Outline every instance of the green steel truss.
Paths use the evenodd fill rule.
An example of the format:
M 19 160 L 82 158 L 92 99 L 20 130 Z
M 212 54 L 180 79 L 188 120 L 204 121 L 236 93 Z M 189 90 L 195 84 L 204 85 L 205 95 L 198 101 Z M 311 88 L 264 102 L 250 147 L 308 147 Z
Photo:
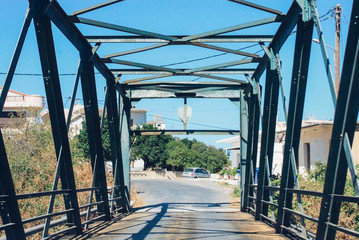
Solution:
M 5 231 L 7 239 L 22 239 L 40 231 L 45 239 L 67 231 L 80 235 L 90 223 L 98 220 L 111 221 L 113 214 L 130 212 L 130 176 L 129 171 L 130 135 L 187 134 L 236 134 L 241 136 L 241 210 L 251 212 L 258 219 L 273 225 L 278 233 L 292 234 L 301 238 L 334 239 L 337 231 L 358 237 L 358 232 L 338 226 L 341 202 L 353 202 L 359 204 L 359 183 L 355 171 L 351 150 L 358 113 L 359 98 L 359 0 L 354 0 L 338 99 L 335 95 L 333 79 L 318 15 L 314 0 L 294 0 L 286 13 L 244 0 L 229 0 L 234 4 L 252 8 L 269 13 L 271 17 L 239 24 L 207 32 L 190 35 L 167 35 L 81 17 L 85 13 L 107 9 L 124 0 L 110 0 L 70 14 L 66 13 L 56 0 L 29 0 L 29 6 L 0 96 L 0 108 L 2 112 L 30 24 L 34 23 L 40 60 L 58 163 L 51 191 L 16 195 L 3 139 L 0 132 L 0 196 L 2 224 L 0 229 Z M 314 27 L 320 39 L 323 57 L 333 102 L 336 107 L 324 192 L 305 191 L 300 189 L 296 170 L 311 47 L 312 37 Z M 240 126 L 233 130 L 178 130 L 130 131 L 130 107 L 140 101 L 154 98 L 227 98 L 239 107 Z M 68 138 L 69 120 L 66 125 L 52 27 L 57 28 L 77 50 L 80 57 L 68 119 L 70 119 L 80 79 L 84 101 L 93 173 L 92 187 L 85 189 L 76 189 Z M 123 60 L 122 56 L 173 46 L 179 45 L 210 49 L 237 56 L 237 60 L 190 68 L 176 68 Z M 99 138 L 104 122 L 100 122 L 97 100 L 95 70 L 99 72 L 106 81 L 106 112 L 110 130 L 114 183 L 109 194 L 106 182 L 102 144 Z M 271 186 L 271 179 L 279 94 L 281 95 L 287 124 L 282 175 L 280 186 Z M 285 100 L 279 55 L 282 47 L 296 27 L 296 36 L 288 110 Z M 51 196 L 47 214 L 23 220 L 17 202 L 27 197 Z M 319 219 L 306 215 L 301 206 L 301 195 L 320 196 L 322 200 Z M 149 43 L 154 44 L 120 52 L 112 52 L 100 57 L 97 52 L 101 44 L 110 44 L 138 43 Z M 217 43 L 233 43 L 258 44 L 263 50 L 262 55 L 213 45 Z M 234 34 L 240 30 L 273 24 L 280 23 L 273 35 L 246 35 Z M 109 29 L 131 35 L 84 35 L 76 25 L 86 25 Z M 351 174 L 356 196 L 343 196 L 348 168 Z M 66 208 L 63 212 L 53 214 L 54 196 L 58 194 L 63 196 Z M 78 206 L 77 193 L 89 190 L 91 197 L 87 206 Z M 318 225 L 317 233 L 309 233 L 305 228 L 306 221 L 315 221 Z M 46 223 L 26 230 L 23 224 L 45 218 Z M 49 236 L 49 228 L 65 222 L 66 229 Z M 180 79 L 188 76 L 199 77 L 200 81 L 167 80 L 173 77 Z M 289 222 L 292 215 L 298 216 L 301 220 L 297 227 Z M 123 75 L 145 75 L 142 77 L 121 81 Z M 262 86 L 258 83 L 265 71 L 264 95 L 262 100 Z M 272 194 L 279 191 L 279 202 L 274 204 Z M 293 193 L 297 195 L 298 210 L 294 210 Z M 51 221 L 52 216 L 65 215 L 60 220 Z M 258 183 L 255 178 L 256 166 L 259 166 Z M 59 180 L 63 189 L 57 189 Z M 96 210 L 96 217 L 90 214 Z M 95 202 L 91 199 L 94 194 Z

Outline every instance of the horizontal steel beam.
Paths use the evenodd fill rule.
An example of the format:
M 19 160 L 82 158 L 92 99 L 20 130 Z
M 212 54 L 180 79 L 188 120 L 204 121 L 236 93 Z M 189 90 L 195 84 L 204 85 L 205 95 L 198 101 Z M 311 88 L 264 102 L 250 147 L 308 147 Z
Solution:
M 157 44 L 141 48 L 139 48 L 131 50 L 121 52 L 105 55 L 104 58 L 110 58 L 122 56 L 137 53 L 152 50 L 158 48 L 163 47 L 168 45 L 168 43 L 161 43 Z
M 71 14 L 74 16 L 82 14 L 95 10 L 111 5 L 115 3 L 117 3 L 125 0 L 110 0 L 99 4 L 97 4 L 93 6 L 80 10 L 73 13 Z
M 271 42 L 273 38 L 273 35 L 225 35 L 221 36 L 216 36 L 204 37 L 199 39 L 191 40 L 190 42 L 182 41 L 173 41 L 177 44 L 189 45 L 189 44 L 198 42 L 205 43 L 232 43 L 255 42 Z M 85 36 L 89 43 L 95 43 L 99 42 L 106 43 L 166 43 L 169 41 L 162 39 L 153 37 L 143 36 L 119 36 L 121 35 L 115 36 L 100 36 Z M 176 35 L 178 36 L 171 35 L 172 38 L 177 39 L 183 39 L 186 35 Z
M 231 89 L 229 90 L 214 90 L 206 92 L 195 92 L 195 90 L 189 91 L 180 91 L 174 92 L 170 89 L 167 91 L 161 90 L 163 91 L 157 90 L 144 89 L 128 90 L 126 91 L 129 98 L 130 96 L 131 100 L 134 100 L 142 99 L 161 98 L 176 98 L 180 97 L 195 98 L 239 98 L 239 87 L 238 90 Z
M 116 59 L 111 59 L 105 58 L 104 57 L 103 62 L 108 63 L 112 63 L 124 65 L 129 66 L 137 67 L 141 68 L 154 70 L 158 71 L 162 71 L 175 73 L 180 72 L 180 70 L 169 68 L 147 64 L 135 62 L 129 61 L 120 60 Z
M 205 74 L 193 74 L 193 76 L 197 76 L 198 77 L 212 79 L 224 81 L 228 82 L 241 83 L 245 83 L 247 82 L 242 80 L 236 79 L 223 77 L 211 75 Z
M 282 12 L 277 10 L 276 10 L 266 7 L 256 4 L 243 0 L 228 0 L 236 3 L 237 3 L 254 8 L 260 10 L 271 13 L 278 15 L 282 15 Z
M 279 52 L 279 51 L 287 39 L 290 35 L 297 23 L 298 17 L 299 16 L 301 12 L 301 8 L 296 1 L 293 1 L 293 2 L 284 19 L 277 31 L 272 41 L 268 47 L 269 49 L 273 49 L 274 52 Z M 264 55 L 261 62 L 258 66 L 255 72 L 252 77 L 254 79 L 259 79 L 265 70 L 266 68 L 267 62 L 269 61 L 269 57 L 265 53 Z
M 73 22 L 76 23 L 80 23 L 97 27 L 99 27 L 114 30 L 130 33 L 139 35 L 144 36 L 154 37 L 169 41 L 171 40 L 175 40 L 175 38 L 161 34 L 151 32 L 143 30 L 132 28 L 114 24 L 84 18 L 74 16 L 70 16 Z
M 263 25 L 275 22 L 279 22 L 283 19 L 282 18 L 278 16 L 276 17 L 272 17 L 264 19 L 262 19 L 250 22 L 240 24 L 220 29 L 198 34 L 193 35 L 183 38 L 183 40 L 188 41 L 205 37 L 213 36 L 226 33 L 245 29 Z
M 217 46 L 201 43 L 192 43 L 192 45 L 204 48 L 215 50 L 223 52 L 235 54 L 244 56 L 248 57 L 257 58 L 261 57 L 259 55 L 250 53 L 237 50 L 230 49 Z
M 168 74 L 168 73 L 166 74 L 158 75 L 145 77 L 133 79 L 127 80 L 122 82 L 125 83 L 133 83 L 147 81 L 149 80 L 163 78 L 173 76 L 173 74 Z
M 144 136 L 159 135 L 239 135 L 240 131 L 238 130 L 134 130 L 130 132 L 133 134 L 131 135 L 140 135 Z
M 247 82 L 242 80 L 236 79 L 223 77 L 205 74 L 189 74 L 189 76 L 196 76 L 200 78 L 214 79 L 217 80 L 229 82 L 238 83 L 245 83 Z M 148 81 L 149 80 L 163 78 L 167 77 L 176 76 L 172 74 L 162 74 L 164 75 L 159 75 L 151 76 L 140 78 L 132 79 L 124 81 L 122 82 L 125 83 L 131 83 Z M 182 77 L 182 74 L 181 75 Z
M 90 43 L 88 43 L 79 30 L 70 19 L 69 19 L 64 11 L 56 1 L 52 1 L 49 5 L 46 10 L 46 14 L 50 17 L 51 20 L 57 27 L 76 48 L 79 52 L 86 51 L 92 51 L 92 47 Z M 100 59 L 96 53 L 92 55 L 91 61 L 100 73 L 107 79 L 113 79 L 114 77 L 107 67 Z
M 254 68 L 246 68 L 240 69 L 236 68 L 226 68 L 228 69 L 207 70 L 205 70 L 194 72 L 196 74 L 214 74 L 218 75 L 227 74 L 252 74 L 256 71 L 255 70 Z M 168 72 L 167 71 L 163 71 L 146 69 L 110 69 L 111 72 L 115 75 L 121 74 L 126 75 L 143 75 L 160 74 L 158 75 L 168 74 Z M 192 74 L 188 73 L 183 73 L 180 75 L 185 76 L 192 76 Z M 177 69 L 181 72 L 183 72 L 187 69 Z
M 157 86 L 177 87 L 180 86 L 189 86 L 197 88 L 210 87 L 240 87 L 244 84 L 243 83 L 239 84 L 230 83 L 216 82 L 187 82 L 183 81 L 185 82 L 153 82 L 141 83 L 125 84 L 121 84 L 121 85 L 123 89 L 127 89 L 135 87 Z M 244 83 L 247 84 L 249 83 Z
M 261 59 L 255 58 L 249 58 L 245 59 L 234 61 L 212 65 L 208 66 L 200 67 L 192 69 L 185 70 L 186 73 L 192 73 L 202 71 L 211 70 L 215 69 L 228 67 L 252 63 L 260 62 Z

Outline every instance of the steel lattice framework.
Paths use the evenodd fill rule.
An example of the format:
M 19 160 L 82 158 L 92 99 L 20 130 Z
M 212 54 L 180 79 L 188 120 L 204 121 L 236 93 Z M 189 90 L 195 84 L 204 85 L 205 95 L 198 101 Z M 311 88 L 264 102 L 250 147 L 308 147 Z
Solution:
M 56 0 L 29 0 L 29 6 L 0 97 L 0 108 L 2 112 L 30 23 L 34 24 L 54 142 L 58 163 L 52 191 L 16 195 L 2 135 L 0 139 L 0 193 L 2 224 L 0 230 L 5 230 L 7 239 L 22 239 L 37 232 L 43 232 L 43 237 L 48 239 L 48 229 L 61 223 L 67 223 L 68 228 L 55 234 L 73 231 L 77 234 L 83 233 L 83 226 L 93 221 L 101 220 L 110 221 L 113 214 L 130 211 L 129 196 L 130 179 L 129 172 L 130 134 L 241 134 L 241 209 L 255 214 L 255 218 L 274 225 L 278 233 L 291 233 L 302 238 L 313 238 L 305 229 L 305 221 L 315 221 L 318 225 L 316 239 L 334 239 L 337 230 L 358 237 L 359 233 L 337 225 L 342 202 L 359 203 L 359 186 L 351 151 L 359 107 L 359 0 L 354 0 L 338 98 L 335 94 L 333 80 L 317 10 L 315 0 L 294 0 L 286 15 L 279 11 L 243 0 L 229 0 L 234 3 L 269 13 L 274 16 L 212 31 L 191 35 L 166 35 L 80 17 L 80 15 L 115 4 L 124 0 L 110 0 L 68 15 Z M 312 38 L 314 28 L 318 34 L 333 102 L 336 107 L 326 178 L 323 192 L 306 191 L 299 188 L 296 166 L 305 98 Z M 186 130 L 130 131 L 130 108 L 140 100 L 150 98 L 227 98 L 240 108 L 240 130 Z M 210 49 L 245 57 L 239 60 L 192 68 L 180 69 L 122 60 L 121 56 L 167 47 L 172 45 L 182 45 Z M 80 79 L 84 102 L 93 173 L 93 184 L 91 188 L 76 189 L 67 132 Z M 69 115 L 66 123 L 54 43 L 52 26 L 56 26 L 78 51 L 80 57 Z M 106 79 L 106 94 L 105 103 L 110 133 L 114 180 L 110 199 L 107 188 L 102 142 L 100 137 L 104 119 L 100 122 L 96 88 L 95 68 Z M 278 102 L 281 95 L 287 123 L 281 186 L 271 186 L 270 178 L 272 169 Z M 279 53 L 283 45 L 296 27 L 296 32 L 290 94 L 288 109 L 284 98 Z M 22 220 L 17 200 L 36 197 L 51 196 L 48 214 Z M 101 45 L 108 43 L 154 43 L 145 47 L 99 56 L 97 51 Z M 322 200 L 319 219 L 304 214 L 301 205 L 301 195 L 320 196 Z M 84 36 L 75 24 L 84 24 L 127 33 L 131 35 Z M 232 35 L 228 34 L 239 30 L 271 24 L 280 23 L 275 35 Z M 212 45 L 226 43 L 257 43 L 263 49 L 263 55 Z M 79 206 L 76 194 L 89 190 L 96 200 L 85 206 Z M 356 196 L 343 196 L 348 168 L 352 176 Z M 167 77 L 194 76 L 212 80 L 193 82 L 166 81 Z M 63 212 L 52 213 L 55 195 L 63 195 L 66 208 Z M 45 224 L 25 230 L 23 224 L 46 218 Z M 290 224 L 290 215 L 300 216 L 300 226 L 294 227 Z M 265 72 L 264 97 L 262 102 L 259 80 Z M 143 77 L 122 81 L 122 75 L 147 75 Z M 258 185 L 253 178 L 259 154 L 259 166 Z M 272 194 L 279 190 L 279 203 L 273 203 Z M 88 208 L 86 221 L 81 220 L 82 208 Z M 293 194 L 297 194 L 298 212 L 293 207 Z M 97 217 L 89 218 L 92 206 L 96 206 Z M 259 129 L 261 129 L 261 151 L 257 152 L 259 140 Z M 277 209 L 277 217 L 270 216 L 269 209 Z M 55 222 L 50 218 L 59 215 L 67 216 Z M 223 75 L 241 75 L 245 81 Z M 123 68 L 110 69 L 109 65 L 117 64 Z M 251 68 L 241 68 L 244 64 L 256 65 Z M 60 180 L 62 189 L 56 189 Z

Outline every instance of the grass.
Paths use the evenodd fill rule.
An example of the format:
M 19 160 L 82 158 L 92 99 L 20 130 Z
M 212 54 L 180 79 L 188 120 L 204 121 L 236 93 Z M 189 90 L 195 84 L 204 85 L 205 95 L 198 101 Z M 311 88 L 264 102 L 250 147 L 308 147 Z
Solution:
M 131 199 L 131 201 L 135 201 L 134 202 L 132 207 L 134 208 L 138 208 L 143 206 L 144 204 L 144 199 L 143 201 L 142 197 L 139 192 L 138 192 L 136 187 L 131 187 L 130 193 Z
M 240 188 L 236 186 L 233 188 L 233 191 L 232 196 L 235 197 L 240 197 Z
M 233 190 L 231 194 L 231 201 L 230 199 L 231 203 L 230 205 L 232 208 L 239 209 L 240 209 L 240 194 L 241 196 L 240 188 L 238 186 L 235 186 L 234 185 Z

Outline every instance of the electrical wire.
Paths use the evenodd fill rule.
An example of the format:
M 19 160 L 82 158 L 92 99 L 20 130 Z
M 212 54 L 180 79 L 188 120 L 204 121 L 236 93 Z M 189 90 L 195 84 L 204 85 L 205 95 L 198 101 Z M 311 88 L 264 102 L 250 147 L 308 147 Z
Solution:
M 42 77 L 44 75 L 40 73 L 14 73 L 14 75 L 23 76 L 33 76 L 40 77 L 38 76 Z M 76 76 L 76 73 L 60 73 L 57 75 L 62 76 Z M 5 75 L 8 73 L 4 72 L 0 72 L 0 75 Z M 95 72 L 95 74 L 100 74 L 99 72 Z
M 222 53 L 209 56 L 195 59 L 190 60 L 181 62 L 173 63 L 165 65 L 160 66 L 162 67 L 166 67 L 176 65 L 188 63 L 204 60 L 216 57 L 222 56 L 230 53 L 224 52 L 226 53 Z M 247 49 L 258 45 L 256 44 L 252 44 L 254 45 L 247 46 L 239 49 L 235 49 L 238 51 Z
M 231 129 L 225 128 L 214 126 L 203 124 L 191 122 L 188 123 L 191 124 L 201 126 L 215 128 L 223 130 L 229 130 Z M 181 122 L 180 120 L 171 118 L 165 117 L 162 116 L 163 119 L 165 119 L 177 122 Z M 150 116 L 154 116 L 156 115 L 148 114 Z
M 205 57 L 194 59 L 186 61 L 179 62 L 163 65 L 160 66 L 162 67 L 166 67 L 171 66 L 188 63 L 205 60 L 208 59 L 217 57 L 225 55 L 230 53 L 219 53 L 221 54 L 217 54 Z M 42 74 L 38 73 L 14 73 L 14 75 L 23 76 L 42 76 Z M 257 42 L 256 44 L 250 45 L 236 50 L 238 51 L 250 48 L 256 46 L 258 46 Z M 331 9 L 329 11 L 318 18 L 320 19 L 328 15 L 328 14 L 333 14 L 335 10 Z M 60 73 L 59 76 L 74 76 L 77 74 L 73 73 Z M 321 20 L 321 22 L 327 20 L 333 16 L 331 15 L 331 16 Z M 190 81 L 196 81 L 202 78 L 203 77 L 201 77 L 197 78 Z M 5 75 L 8 73 L 4 72 L 0 72 L 0 75 Z M 292 31 L 290 35 L 291 35 L 297 32 L 296 31 Z M 96 72 L 95 74 L 99 74 L 101 73 Z M 262 50 L 255 52 L 257 53 L 261 51 Z M 242 59 L 245 59 L 249 57 L 246 57 Z M 345 21 L 346 19 L 344 15 Z

